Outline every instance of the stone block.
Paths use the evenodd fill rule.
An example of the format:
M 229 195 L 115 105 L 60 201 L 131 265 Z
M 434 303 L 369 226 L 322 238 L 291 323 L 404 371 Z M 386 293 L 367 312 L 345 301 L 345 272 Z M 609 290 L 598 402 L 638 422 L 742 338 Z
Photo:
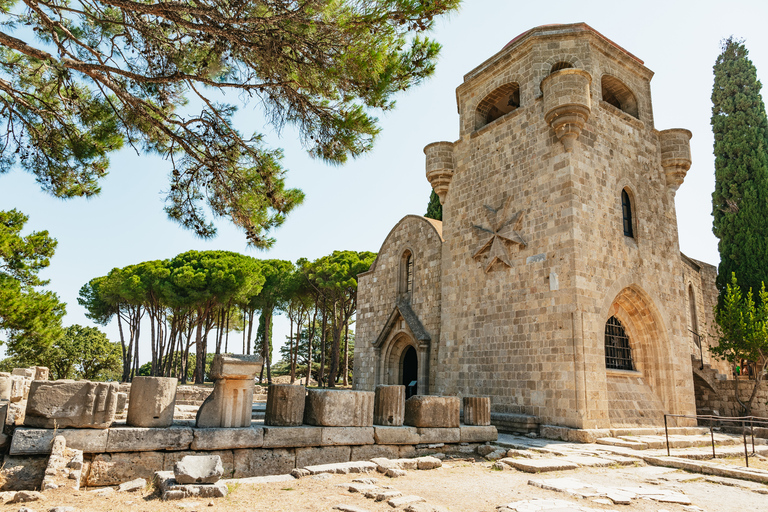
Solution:
M 220 379 L 253 380 L 260 371 L 263 363 L 262 357 L 258 355 L 245 355 L 219 354 L 214 357 L 210 372 L 210 378 L 215 381 Z
M 127 415 L 127 425 L 139 427 L 170 427 L 173 421 L 176 394 L 177 378 L 147 377 L 137 376 L 132 380 Z
M 295 467 L 296 457 L 293 449 L 240 449 L 234 451 L 234 465 L 235 467 L 234 478 L 239 478 L 270 475 L 289 474 Z
M 264 437 L 263 448 L 288 447 L 298 447 L 317 446 L 321 445 L 322 437 L 322 429 L 318 427 L 304 426 L 299 427 L 264 427 Z
M 375 445 L 352 446 L 350 458 L 351 461 L 366 461 L 375 458 L 383 458 L 396 459 L 401 457 L 398 445 L 389 445 L 373 444 Z
M 321 435 L 321 444 L 325 446 L 328 445 L 363 445 L 374 444 L 374 427 L 323 427 Z
M 185 457 L 190 456 L 203 456 L 214 455 L 219 457 L 223 466 L 223 476 L 229 478 L 234 474 L 234 459 L 233 450 L 217 450 L 213 451 L 185 451 L 165 452 L 162 471 L 173 471 L 176 463 L 180 461 Z
M 228 492 L 227 486 L 222 482 L 218 482 L 211 484 L 184 484 L 177 482 L 172 472 L 162 471 L 157 471 L 153 477 L 155 482 L 160 492 L 161 500 L 165 501 L 189 498 L 203 498 L 226 497 Z
M 300 468 L 310 466 L 346 462 L 350 462 L 351 452 L 350 446 L 323 446 L 319 447 L 295 448 L 296 460 L 296 467 Z
M 214 390 L 205 400 L 198 410 L 196 418 L 196 427 L 201 428 L 217 428 L 248 427 L 251 423 L 254 381 L 250 379 L 220 379 L 215 381 Z M 235 369 L 240 367 L 235 365 Z
M 0 400 L 10 400 L 11 398 L 12 376 L 9 372 L 0 372 Z
M 32 368 L 35 370 L 35 374 L 33 378 L 33 380 L 48 380 L 49 376 L 49 368 L 42 366 L 36 366 Z
M 373 414 L 375 393 L 364 391 L 313 389 L 307 391 L 304 418 L 304 423 L 311 425 L 324 426 L 350 426 L 369 427 L 373 425 Z
M 19 456 L 15 456 L 11 455 L 4 458 L 2 466 L 0 470 L 0 491 L 16 491 L 42 488 L 41 487 L 48 461 L 48 456 L 31 456 L 27 455 Z
M 423 395 L 416 395 L 405 401 L 405 424 L 411 426 L 433 428 L 451 428 L 460 426 L 460 399 L 457 397 L 446 397 Z
M 274 384 L 268 387 L 266 408 L 264 424 L 274 426 L 297 426 L 302 425 L 304 413 L 306 393 L 306 388 L 303 386 L 287 384 Z
M 160 452 L 134 452 L 126 453 L 99 454 L 95 455 L 90 465 L 85 484 L 90 487 L 96 487 L 117 485 L 140 478 L 151 480 L 157 469 L 163 467 L 164 454 Z
M 420 438 L 420 444 L 449 443 L 457 443 L 461 442 L 461 428 L 416 428 Z
M 460 428 L 460 442 L 465 443 L 478 443 L 496 441 L 498 438 L 497 428 L 491 425 L 485 426 L 474 426 L 462 425 Z
M 120 392 L 118 394 L 116 410 L 116 414 L 121 414 L 126 412 L 126 408 L 128 401 L 128 393 Z
M 137 452 L 161 450 L 188 450 L 193 440 L 192 429 L 184 427 L 156 428 L 123 427 L 125 428 L 110 428 L 106 452 Z
M 571 462 L 563 458 L 552 458 L 524 459 L 504 458 L 499 461 L 519 470 L 530 473 L 536 473 L 567 470 L 579 468 L 578 464 Z
M 416 427 L 400 426 L 402 427 L 392 427 L 376 426 L 374 429 L 374 436 L 376 444 L 397 445 L 420 444 L 420 437 Z
M 62 380 L 58 381 L 33 381 L 30 387 L 24 422 L 26 426 L 45 428 L 62 428 L 66 427 L 83 428 L 108 428 L 114 420 L 117 403 L 118 384 L 113 382 L 109 383 L 99 382 Z
M 374 421 L 374 425 L 393 426 L 399 426 L 403 425 L 405 410 L 405 386 L 401 385 L 379 385 L 375 387 Z
M 10 402 L 19 402 L 28 398 L 29 388 L 31 383 L 31 379 L 23 375 L 11 374 L 11 387 Z
M 217 482 L 225 472 L 220 457 L 216 455 L 190 455 L 184 457 L 174 465 L 174 477 L 179 484 L 209 484 Z
M 467 425 L 486 426 L 491 424 L 490 407 L 490 397 L 467 396 L 463 398 L 464 418 L 464 424 Z
M 233 449 L 258 448 L 263 446 L 264 438 L 264 432 L 263 428 L 247 427 L 249 428 L 195 429 L 193 433 L 194 438 L 191 444 L 191 449 L 196 450 L 216 450 Z
M 341 462 L 307 466 L 303 469 L 312 475 L 323 474 L 338 474 L 361 473 L 368 473 L 376 471 L 377 465 L 371 462 L 365 461 L 356 461 L 354 462 Z
M 50 454 L 53 440 L 55 434 L 63 436 L 68 447 L 88 453 L 101 453 L 106 452 L 109 430 L 75 429 L 63 429 L 59 430 L 49 429 L 33 429 L 20 427 L 16 429 L 12 438 L 10 455 L 23 455 Z
M 35 380 L 36 370 L 33 368 L 14 368 L 12 371 L 12 375 L 19 376 L 32 380 Z

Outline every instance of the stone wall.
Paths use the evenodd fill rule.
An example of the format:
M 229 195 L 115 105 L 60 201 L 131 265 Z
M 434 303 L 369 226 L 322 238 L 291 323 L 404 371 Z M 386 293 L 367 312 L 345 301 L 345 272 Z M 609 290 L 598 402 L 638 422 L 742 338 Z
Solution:
M 724 380 L 706 381 L 700 378 L 695 378 L 694 383 L 696 395 L 696 406 L 698 414 L 707 415 L 712 414 L 731 417 L 743 415 L 741 407 L 735 399 L 736 393 L 733 379 Z M 751 415 L 768 418 L 768 385 L 763 382 L 753 403 Z M 754 388 L 755 382 L 750 380 L 739 380 L 739 398 L 746 403 Z

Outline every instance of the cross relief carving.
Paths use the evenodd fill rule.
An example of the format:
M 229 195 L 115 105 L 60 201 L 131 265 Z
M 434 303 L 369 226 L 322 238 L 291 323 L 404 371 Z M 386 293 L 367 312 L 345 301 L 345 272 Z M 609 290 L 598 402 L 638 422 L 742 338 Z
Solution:
M 486 274 L 490 271 L 494 264 L 498 262 L 508 267 L 512 267 L 509 257 L 508 246 L 516 244 L 525 248 L 527 244 L 519 231 L 524 213 L 523 209 L 513 213 L 512 204 L 512 198 L 508 197 L 497 209 L 484 204 L 484 214 L 487 222 L 482 225 L 473 225 L 474 228 L 480 232 L 481 244 L 472 257 L 478 261 L 484 260 Z

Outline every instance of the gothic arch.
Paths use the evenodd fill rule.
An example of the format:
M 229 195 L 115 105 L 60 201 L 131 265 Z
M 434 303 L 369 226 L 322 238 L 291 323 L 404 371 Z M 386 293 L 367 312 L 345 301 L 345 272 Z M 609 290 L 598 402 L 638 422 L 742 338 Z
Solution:
M 501 117 L 519 108 L 521 104 L 520 95 L 520 87 L 518 82 L 509 82 L 498 87 L 493 90 L 480 101 L 476 109 L 475 120 L 475 129 L 479 129 Z
M 619 79 L 609 74 L 604 74 L 601 79 L 601 99 L 633 117 L 639 120 L 639 113 L 637 100 L 635 95 L 627 85 Z
M 409 334 L 400 332 L 383 348 L 381 361 L 383 366 L 381 384 L 394 385 L 402 384 L 403 376 L 403 360 L 408 348 L 412 348 L 416 351 L 419 367 L 423 364 L 419 355 L 418 344 Z

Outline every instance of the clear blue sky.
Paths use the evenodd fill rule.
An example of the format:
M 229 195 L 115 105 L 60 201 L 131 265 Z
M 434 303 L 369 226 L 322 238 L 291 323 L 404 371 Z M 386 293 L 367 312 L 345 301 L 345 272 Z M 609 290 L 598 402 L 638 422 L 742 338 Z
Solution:
M 455 91 L 466 73 L 501 49 L 512 37 L 541 24 L 585 22 L 641 59 L 655 74 L 652 85 L 656 129 L 685 128 L 692 130 L 693 165 L 676 197 L 681 250 L 691 257 L 717 265 L 717 244 L 711 232 L 711 194 L 714 188 L 712 138 L 709 122 L 712 69 L 722 39 L 731 35 L 743 38 L 761 77 L 768 77 L 768 1 L 649 1 L 645 2 L 591 1 L 528 2 L 508 0 L 466 0 L 460 12 L 438 22 L 433 37 L 444 45 L 436 73 L 428 82 L 400 96 L 395 110 L 380 116 L 383 131 L 371 153 L 344 166 L 334 168 L 308 158 L 289 127 L 278 137 L 265 123 L 255 103 L 239 110 L 238 125 L 245 132 L 262 131 L 270 144 L 284 148 L 289 186 L 303 188 L 307 199 L 274 234 L 278 243 L 268 253 L 247 248 L 244 235 L 225 221 L 218 222 L 219 237 L 205 242 L 167 219 L 162 209 L 170 164 L 155 157 L 138 155 L 128 149 L 114 155 L 110 173 L 98 198 L 61 201 L 43 194 L 31 176 L 17 169 L 0 177 L 0 209 L 16 208 L 29 215 L 28 230 L 47 230 L 60 244 L 45 277 L 51 280 L 50 287 L 68 304 L 64 324 L 92 325 L 76 301 L 80 287 L 92 278 L 106 274 L 112 268 L 154 259 L 168 258 L 187 250 L 232 250 L 259 257 L 295 260 L 300 257 L 314 259 L 338 249 L 377 251 L 388 232 L 404 214 L 424 214 L 431 189 L 425 177 L 423 147 L 434 141 L 458 139 L 458 120 Z M 287 333 L 287 322 L 276 319 L 275 343 L 280 344 Z M 113 341 L 119 340 L 115 323 L 104 328 Z M 140 360 L 149 359 L 148 340 L 144 342 Z

